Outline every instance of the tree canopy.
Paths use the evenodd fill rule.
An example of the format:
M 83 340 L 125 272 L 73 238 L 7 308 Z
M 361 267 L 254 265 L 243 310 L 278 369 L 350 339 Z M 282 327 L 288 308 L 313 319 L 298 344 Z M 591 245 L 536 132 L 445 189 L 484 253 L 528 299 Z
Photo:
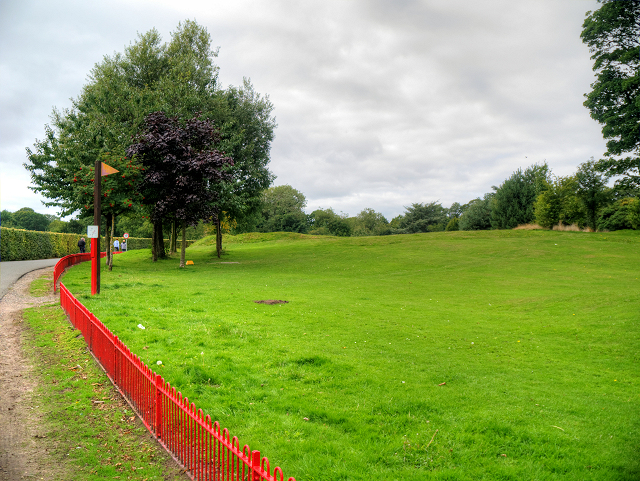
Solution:
M 491 208 L 491 224 L 493 228 L 510 229 L 522 224 L 526 224 L 534 221 L 534 203 L 538 195 L 548 188 L 548 180 L 549 170 L 547 164 L 533 165 L 524 170 L 518 169 L 496 189 Z
M 288 185 L 284 185 L 269 188 L 263 193 L 262 220 L 258 226 L 259 230 L 265 232 L 283 231 L 286 232 L 297 232 L 302 233 L 307 231 L 307 217 L 303 210 L 306 206 L 306 198 L 301 192 Z
M 391 230 L 388 225 L 389 223 L 382 213 L 380 213 L 371 208 L 364 208 L 353 220 L 353 236 L 363 236 L 386 235 L 390 234 Z
M 491 228 L 491 218 L 493 202 L 495 195 L 494 193 L 487 193 L 481 198 L 474 199 L 468 203 L 468 206 L 461 215 L 459 222 L 459 230 L 487 230 Z
M 584 104 L 590 111 L 591 117 L 602 125 L 602 133 L 607 142 L 607 151 L 597 167 L 609 175 L 620 175 L 624 177 L 618 181 L 620 185 L 640 190 L 640 12 L 640 0 L 617 1 L 613 0 L 599 0 L 602 5 L 598 10 L 587 12 L 581 35 L 582 41 L 588 46 L 594 62 L 593 69 L 596 74 L 596 81 L 591 85 L 592 91 L 585 95 L 586 100 Z
M 428 203 L 413 203 L 411 206 L 405 207 L 405 213 L 399 222 L 400 232 L 405 233 L 431 232 L 444 230 L 448 221 L 447 216 L 447 210 L 439 202 L 432 202 Z
M 35 141 L 33 149 L 27 149 L 28 161 L 24 166 L 31 172 L 33 189 L 48 199 L 45 205 L 59 207 L 62 217 L 85 209 L 86 202 L 79 197 L 75 181 L 79 172 L 92 166 L 95 160 L 108 153 L 116 158 L 122 157 L 150 113 L 161 111 L 171 118 L 190 119 L 199 113 L 201 120 L 214 120 L 220 131 L 219 149 L 237 160 L 234 166 L 228 166 L 233 177 L 219 186 L 218 208 L 238 217 L 249 215 L 258 209 L 262 191 L 269 186 L 274 178 L 268 169 L 271 142 L 276 124 L 272 116 L 273 107 L 268 98 L 256 93 L 247 79 L 240 88 L 220 89 L 217 78 L 218 67 L 213 63 L 218 51 L 211 48 L 211 37 L 205 28 L 191 20 L 179 24 L 168 43 L 164 43 L 155 28 L 141 35 L 121 53 L 107 56 L 92 69 L 87 83 L 78 97 L 72 100 L 72 108 L 64 110 L 54 109 L 50 125 L 45 126 L 45 139 Z M 103 199 L 103 212 L 107 215 L 111 205 Z
M 155 112 L 146 117 L 141 133 L 136 137 L 137 143 L 130 146 L 127 150 L 127 155 L 142 161 L 145 166 L 144 175 L 140 183 L 139 189 L 154 226 L 154 260 L 164 256 L 162 221 L 169 218 L 177 219 L 185 229 L 187 225 L 195 225 L 201 220 L 216 216 L 215 203 L 221 194 L 216 187 L 231 178 L 231 172 L 225 171 L 225 167 L 233 165 L 233 161 L 215 149 L 220 137 L 211 120 L 200 120 L 197 116 L 180 124 L 178 117 L 168 118 L 164 112 Z
M 315 235 L 352 236 L 352 228 L 346 216 L 337 214 L 331 207 L 327 209 L 318 209 L 312 212 L 308 217 L 308 221 L 310 229 L 309 233 Z
M 32 208 L 24 207 L 12 213 L 4 209 L 0 214 L 0 221 L 4 227 L 21 229 L 39 231 L 46 231 L 53 220 L 49 216 L 35 212 Z

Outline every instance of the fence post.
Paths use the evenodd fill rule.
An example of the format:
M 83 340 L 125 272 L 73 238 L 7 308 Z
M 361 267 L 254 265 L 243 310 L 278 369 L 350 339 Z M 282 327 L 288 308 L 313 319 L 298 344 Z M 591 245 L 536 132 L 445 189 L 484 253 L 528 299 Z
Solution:
M 163 423 L 162 414 L 162 390 L 161 392 L 162 384 L 162 377 L 158 374 L 156 374 L 155 387 L 156 391 L 155 402 L 156 418 L 155 422 L 156 428 L 156 436 L 159 440 L 162 439 L 162 421 Z
M 261 468 L 261 460 L 260 451 L 253 451 L 252 454 L 252 476 L 251 481 L 260 481 L 261 477 L 259 471 Z
M 118 384 L 118 386 L 120 382 L 119 375 L 119 370 L 118 372 L 119 367 L 118 358 L 119 358 L 118 353 L 118 347 L 119 341 L 118 336 L 115 336 L 114 339 L 113 343 L 114 349 L 114 363 L 113 376 L 114 382 Z

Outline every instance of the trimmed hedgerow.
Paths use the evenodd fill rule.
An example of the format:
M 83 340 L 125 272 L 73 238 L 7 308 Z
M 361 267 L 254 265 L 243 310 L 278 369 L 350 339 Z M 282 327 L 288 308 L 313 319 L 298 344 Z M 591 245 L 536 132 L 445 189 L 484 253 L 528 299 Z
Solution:
M 90 249 L 90 239 L 78 234 L 65 234 L 49 232 L 44 232 L 0 227 L 0 261 L 11 261 L 59 258 L 70 254 L 79 253 L 77 243 L 81 236 L 85 238 L 87 242 L 87 253 Z M 151 238 L 128 238 L 127 243 L 127 250 L 151 249 Z M 104 250 L 106 243 L 104 237 L 101 242 L 101 250 Z M 168 249 L 170 240 L 166 239 L 165 244 Z M 187 240 L 187 247 L 195 241 Z M 180 248 L 180 240 L 177 247 Z

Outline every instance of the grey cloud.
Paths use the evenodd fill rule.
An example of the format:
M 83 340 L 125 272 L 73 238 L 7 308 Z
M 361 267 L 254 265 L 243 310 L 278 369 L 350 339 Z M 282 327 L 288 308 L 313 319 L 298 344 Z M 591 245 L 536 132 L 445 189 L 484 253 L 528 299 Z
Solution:
M 104 4 L 93 2 L 36 2 L 31 0 L 3 2 L 0 39 L 1 108 L 12 115 L 0 118 L 0 140 L 23 148 L 42 135 L 52 106 L 68 107 L 68 97 L 77 96 L 93 64 L 136 39 L 136 31 L 145 32 L 155 25 L 167 40 L 180 19 L 194 18 L 209 29 L 215 45 L 221 46 L 219 59 L 221 85 L 241 84 L 243 75 L 251 78 L 257 91 L 271 96 L 278 122 L 271 163 L 277 184 L 290 184 L 307 195 L 309 208 L 321 206 L 355 214 L 365 207 L 375 208 L 391 218 L 412 202 L 465 202 L 486 192 L 516 169 L 546 159 L 556 173 L 569 174 L 588 157 L 600 155 L 604 148 L 599 129 L 581 103 L 592 79 L 588 50 L 580 42 L 579 35 L 585 11 L 596 8 L 596 1 L 578 2 L 441 1 L 333 0 L 304 2 L 286 1 L 261 2 L 139 1 Z M 2 149 L 0 155 L 2 167 L 24 162 L 24 154 Z

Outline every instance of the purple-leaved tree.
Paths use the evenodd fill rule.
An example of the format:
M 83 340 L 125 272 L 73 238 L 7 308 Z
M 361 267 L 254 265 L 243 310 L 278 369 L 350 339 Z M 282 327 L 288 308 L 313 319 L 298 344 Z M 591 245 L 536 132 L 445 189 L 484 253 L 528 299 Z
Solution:
M 176 219 L 182 228 L 181 267 L 185 266 L 185 249 L 186 245 L 185 230 L 187 225 L 196 225 L 200 220 L 211 219 L 215 214 L 215 206 L 220 194 L 218 187 L 221 182 L 231 180 L 231 174 L 228 168 L 233 166 L 233 160 L 214 148 L 220 140 L 219 133 L 211 120 L 200 120 L 199 116 L 181 122 L 177 117 L 167 117 L 164 112 L 153 112 L 146 117 L 140 132 L 135 138 L 135 143 L 127 149 L 127 155 L 138 158 L 145 167 L 144 175 L 140 187 L 153 227 L 152 255 L 154 261 L 166 256 L 163 238 L 163 220 Z

